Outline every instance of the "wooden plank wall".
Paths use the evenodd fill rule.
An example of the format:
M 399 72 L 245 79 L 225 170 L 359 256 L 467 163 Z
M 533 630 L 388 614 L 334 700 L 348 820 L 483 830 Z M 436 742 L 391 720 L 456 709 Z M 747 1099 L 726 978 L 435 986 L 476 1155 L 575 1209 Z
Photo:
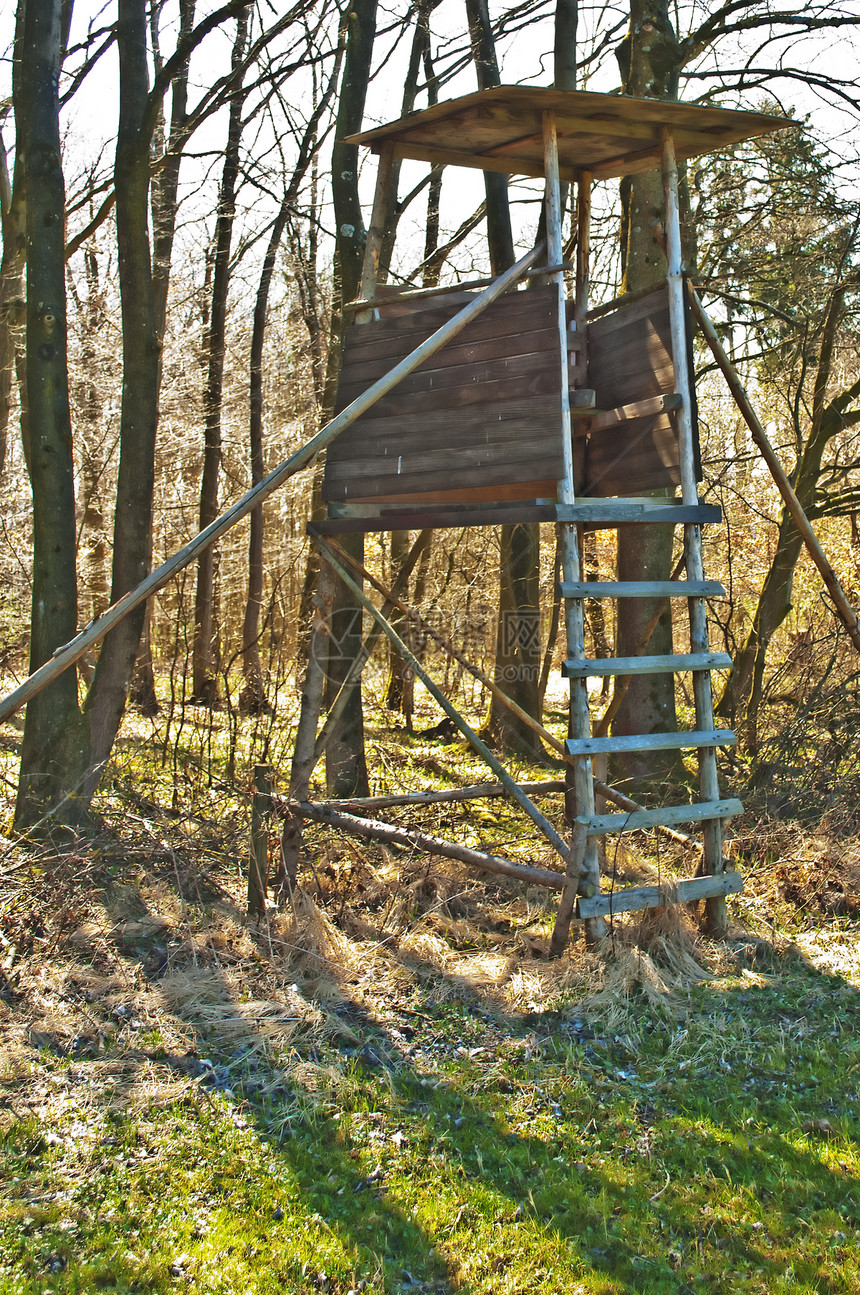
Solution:
M 323 491 L 325 501 L 381 500 L 524 499 L 555 493 L 555 483 L 562 473 L 558 336 L 554 315 L 554 287 L 509 293 L 493 304 L 450 344 L 424 364 L 343 433 L 328 449 Z M 336 408 L 338 412 L 462 308 L 463 293 L 457 293 L 455 302 L 434 299 L 386 308 L 378 321 L 355 325 L 348 330 Z
M 665 285 L 644 297 L 588 324 L 588 385 L 595 390 L 597 407 L 608 410 L 675 390 L 672 360 L 667 289 Z M 591 436 L 585 423 L 579 423 L 578 433 L 586 436 L 585 450 L 576 456 L 583 465 L 583 480 L 578 483 L 577 494 L 600 497 L 634 495 L 646 490 L 677 485 L 680 481 L 678 442 L 670 414 L 657 417 L 637 418 Z

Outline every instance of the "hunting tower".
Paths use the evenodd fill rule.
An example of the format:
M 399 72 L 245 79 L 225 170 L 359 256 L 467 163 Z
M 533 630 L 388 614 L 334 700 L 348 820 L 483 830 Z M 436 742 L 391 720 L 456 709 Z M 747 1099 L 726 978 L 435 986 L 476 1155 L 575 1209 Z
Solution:
M 659 886 L 601 894 L 598 842 L 603 834 L 695 824 L 703 832 L 701 874 L 677 884 L 669 900 L 707 899 L 712 925 L 722 925 L 725 895 L 741 888 L 740 877 L 723 863 L 723 824 L 742 806 L 719 795 L 716 750 L 735 741 L 733 733 L 714 727 L 710 670 L 731 666 L 728 656 L 708 650 L 706 599 L 724 592 L 702 569 L 701 525 L 720 520 L 720 509 L 699 502 L 700 467 L 688 288 L 682 265 L 677 163 L 785 126 L 785 120 L 760 114 L 594 93 L 502 86 L 446 102 L 351 138 L 379 155 L 379 169 L 359 299 L 351 304 L 335 422 L 344 425 L 328 448 L 323 490 L 328 516 L 312 533 L 342 574 L 347 572 L 327 538 L 344 532 L 544 521 L 561 523 L 566 646 L 564 669 L 570 689 L 566 806 L 571 839 L 562 842 L 520 787 L 513 793 L 565 860 L 554 887 L 563 893 L 558 919 L 565 936 L 572 915 L 588 919 L 668 901 Z M 499 278 L 438 289 L 397 292 L 379 282 L 379 259 L 392 164 L 398 158 L 545 179 L 546 240 Z M 589 307 L 590 194 L 593 182 L 655 169 L 662 170 L 667 278 L 647 293 L 628 294 L 595 309 Z M 697 719 L 693 731 L 618 736 L 595 728 L 589 706 L 588 678 L 690 672 Z M 645 598 L 679 600 L 689 611 L 689 652 L 661 657 L 647 654 L 593 660 L 585 655 L 583 600 Z M 684 578 L 639 582 L 585 582 L 581 559 L 582 528 L 621 528 L 634 522 L 683 526 Z M 701 798 L 690 804 L 643 808 L 615 793 L 617 813 L 596 802 L 593 757 L 617 751 L 696 750 Z M 576 186 L 576 245 L 572 266 L 563 262 L 562 184 Z M 659 487 L 674 487 L 675 499 L 641 497 Z M 573 269 L 573 293 L 567 297 L 564 273 Z

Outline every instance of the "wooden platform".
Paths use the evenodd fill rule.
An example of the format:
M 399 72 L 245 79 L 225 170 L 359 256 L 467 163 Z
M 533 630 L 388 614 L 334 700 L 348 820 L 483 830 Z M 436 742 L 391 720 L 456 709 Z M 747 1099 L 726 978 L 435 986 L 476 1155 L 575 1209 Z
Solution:
M 376 152 L 386 141 L 392 144 L 395 157 L 536 177 L 545 176 L 541 115 L 548 110 L 555 114 L 558 136 L 560 178 L 573 181 L 583 169 L 600 179 L 644 172 L 659 165 L 661 127 L 672 128 L 679 162 L 793 124 L 785 118 L 670 101 L 579 91 L 564 91 L 528 86 L 498 86 L 441 103 L 389 124 L 348 137 L 346 142 L 370 145 Z

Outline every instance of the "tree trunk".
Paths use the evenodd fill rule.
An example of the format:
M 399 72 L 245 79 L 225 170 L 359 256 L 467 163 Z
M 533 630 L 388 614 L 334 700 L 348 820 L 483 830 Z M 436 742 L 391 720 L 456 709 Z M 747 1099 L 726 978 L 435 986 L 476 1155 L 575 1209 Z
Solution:
M 494 682 L 532 716 L 539 718 L 540 640 L 539 575 L 540 532 L 537 523 L 500 527 L 499 582 L 499 614 L 497 624 Z M 515 260 L 508 196 L 508 178 L 503 174 L 484 172 L 491 274 L 498 276 Z M 470 35 L 479 89 L 484 89 L 501 83 L 487 0 L 466 0 Z M 486 739 L 505 750 L 536 758 L 542 755 L 541 743 L 521 719 L 500 705 L 494 695 L 482 732 Z
M 681 54 L 665 0 L 653 6 L 644 0 L 630 0 L 630 32 L 617 51 L 624 93 L 641 97 L 677 99 Z M 663 191 L 660 170 L 652 170 L 621 181 L 623 291 L 635 291 L 656 284 L 666 275 L 666 259 L 655 233 L 663 220 Z M 674 677 L 669 675 L 633 676 L 611 727 L 615 734 L 640 734 L 677 729 Z M 668 526 L 645 525 L 620 527 L 618 535 L 618 580 L 666 580 L 671 570 L 674 529 Z M 618 775 L 635 783 L 673 779 L 683 775 L 683 767 L 677 753 L 648 752 L 614 757 Z M 635 653 L 643 632 L 655 612 L 655 599 L 627 599 L 619 604 L 615 654 L 622 656 Z M 673 653 L 671 610 L 661 617 L 647 650 L 654 655 Z M 655 491 L 654 498 L 665 497 L 668 491 Z
M 249 446 L 252 486 L 258 484 L 264 477 L 263 436 L 263 355 L 268 309 L 269 292 L 277 254 L 289 214 L 288 204 L 283 203 L 272 229 L 261 273 L 255 304 L 252 333 L 249 378 Z M 244 683 L 240 698 L 240 707 L 244 713 L 257 714 L 271 712 L 263 680 L 259 649 L 260 619 L 263 589 L 263 551 L 264 527 L 263 506 L 259 505 L 251 511 L 248 559 L 248 591 L 243 622 L 242 657 Z
M 377 0 L 360 0 L 350 7 L 348 33 L 332 157 L 332 182 L 336 229 L 336 290 L 340 306 L 356 297 L 360 281 L 366 236 L 357 184 L 358 163 L 357 146 L 343 143 L 343 137 L 360 129 L 370 74 L 376 23 Z M 349 699 L 326 751 L 326 774 L 328 795 L 338 797 L 368 794 L 360 679 L 350 686 Z M 361 644 L 362 613 L 359 604 L 339 579 L 335 584 L 326 686 L 326 704 L 331 705 Z M 340 317 L 333 326 L 337 339 L 330 348 L 327 394 L 332 393 L 342 345 Z M 363 534 L 343 536 L 342 546 L 348 554 L 363 563 Z
M 165 138 L 162 113 L 157 127 L 155 144 L 165 159 L 153 178 L 150 195 L 152 225 L 154 309 L 156 333 L 163 340 L 165 329 L 172 254 L 178 205 L 178 187 L 186 122 L 189 58 L 185 59 L 172 81 L 170 129 Z M 130 695 L 142 714 L 151 718 L 159 713 L 151 639 L 152 607 L 148 603 Z M 186 40 L 193 27 L 196 0 L 179 0 L 179 42 Z M 149 14 L 155 72 L 160 72 L 163 65 L 158 42 L 158 20 L 161 10 L 154 5 Z
M 27 287 L 26 326 L 26 392 L 22 408 L 22 426 L 33 497 L 33 576 L 30 657 L 30 672 L 44 663 L 57 647 L 73 637 L 77 628 L 77 604 L 75 506 L 67 361 L 64 224 L 65 198 L 60 146 L 58 86 L 62 33 L 61 0 L 28 0 L 15 59 L 15 107 L 19 154 L 26 205 Z M 27 705 L 15 817 L 16 830 L 32 829 L 50 814 L 49 824 L 79 827 L 87 822 L 86 803 L 79 794 L 87 765 L 86 726 L 78 704 L 76 671 L 68 670 Z
M 119 0 L 117 30 L 120 71 L 120 109 L 115 166 L 116 214 L 123 345 L 123 394 L 120 421 L 120 456 L 116 498 L 111 603 L 119 599 L 145 577 L 151 567 L 154 472 L 161 342 L 157 327 L 148 224 L 150 163 L 150 135 L 142 129 L 148 101 L 146 7 L 143 0 Z M 105 639 L 85 706 L 90 726 L 91 773 L 86 790 L 87 800 L 92 796 L 117 734 L 126 703 L 145 617 L 143 604 L 123 620 Z
M 217 214 L 210 317 L 205 340 L 208 363 L 204 399 L 205 419 L 204 446 L 198 529 L 203 530 L 218 516 L 218 491 L 221 461 L 221 414 L 228 297 L 231 269 L 231 248 L 245 95 L 240 85 L 231 97 L 227 140 Z M 216 644 L 219 628 L 214 612 L 214 584 L 215 556 L 214 547 L 208 547 L 198 560 L 192 669 L 192 701 L 209 707 L 217 704 Z M 247 41 L 249 10 L 245 7 L 238 15 L 231 65 L 234 72 L 241 66 Z
M 740 652 L 715 712 L 734 721 L 746 701 L 747 745 L 754 754 L 758 744 L 758 725 L 767 652 L 771 638 L 791 610 L 791 595 L 794 572 L 803 546 L 803 541 L 789 512 L 783 509 L 776 549 L 765 579 L 749 635 Z M 830 382 L 836 336 L 844 314 L 845 284 L 833 291 L 822 330 L 813 390 L 811 427 L 792 477 L 792 484 L 802 508 L 808 513 L 814 505 L 825 451 L 830 442 L 844 427 L 843 413 L 860 391 L 860 381 L 826 403 L 826 395 Z
M 22 354 L 24 341 L 24 286 L 23 279 L 26 251 L 24 189 L 20 164 L 16 161 L 13 179 L 10 184 L 5 146 L 0 137 L 0 205 L 3 248 L 0 266 L 0 477 L 5 469 L 8 439 L 8 425 L 11 414 L 13 385 L 18 357 Z M 19 6 L 18 27 L 23 24 L 24 4 Z

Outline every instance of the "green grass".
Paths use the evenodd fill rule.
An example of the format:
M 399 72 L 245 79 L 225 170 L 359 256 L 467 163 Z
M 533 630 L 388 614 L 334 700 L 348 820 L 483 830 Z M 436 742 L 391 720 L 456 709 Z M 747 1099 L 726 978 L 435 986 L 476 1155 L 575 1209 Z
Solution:
M 852 986 L 789 955 L 772 962 L 767 975 L 740 971 L 698 990 L 680 1011 L 634 1003 L 635 1036 L 581 1021 L 567 1011 L 493 1017 L 478 1000 L 436 1002 L 416 984 L 384 1020 L 349 1020 L 360 1039 L 348 1049 L 316 1044 L 313 1052 L 253 1062 L 253 1054 L 224 1054 L 220 1084 L 190 1076 L 178 1101 L 164 1106 L 163 1084 L 176 1081 L 175 1061 L 151 1033 L 134 1057 L 150 1093 L 124 1107 L 104 1081 L 109 1048 L 94 1061 L 61 1059 L 44 1051 L 32 1060 L 40 1076 L 27 1110 L 11 1095 L 0 1165 L 0 1292 L 243 1292 L 456 1291 L 492 1295 L 508 1292 L 860 1291 L 860 1164 L 857 1147 L 860 1077 L 860 999 Z M 212 1039 L 205 1056 L 218 1061 Z

